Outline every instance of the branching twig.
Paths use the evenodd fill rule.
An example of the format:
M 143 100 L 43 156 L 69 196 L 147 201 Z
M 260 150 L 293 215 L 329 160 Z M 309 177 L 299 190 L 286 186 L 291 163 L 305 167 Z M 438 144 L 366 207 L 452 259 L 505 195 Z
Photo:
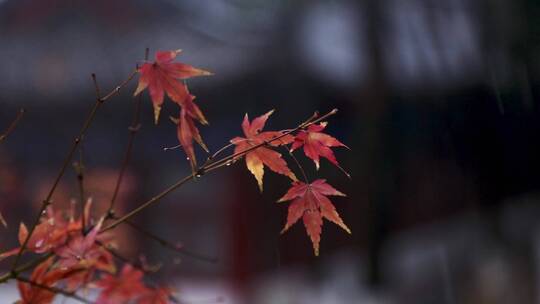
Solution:
M 112 229 L 138 214 L 145 209 L 161 200 L 161 199 L 191 180 L 202 176 L 221 167 L 225 166 L 234 160 L 239 158 L 251 151 L 263 146 L 267 145 L 271 142 L 276 141 L 288 135 L 301 129 L 304 129 L 311 125 L 319 122 L 337 113 L 337 109 L 335 109 L 320 117 L 316 114 L 315 114 L 295 128 L 283 133 L 267 142 L 256 145 L 244 150 L 225 157 L 201 167 L 193 173 L 179 180 L 174 184 L 170 186 L 157 195 L 116 220 L 112 223 L 100 230 L 101 233 Z
M 93 122 L 98 109 L 103 104 L 111 97 L 118 93 L 122 87 L 124 87 L 136 74 L 138 70 L 134 70 L 129 76 L 128 78 L 106 95 L 103 97 L 99 97 L 99 85 L 98 87 L 95 74 L 92 74 L 92 78 L 96 87 L 97 95 L 95 103 L 78 134 L 75 138 L 61 167 L 60 170 L 55 179 L 52 186 L 42 204 L 37 216 L 32 224 L 26 237 L 21 246 L 12 266 L 12 270 L 16 269 L 23 253 L 36 227 L 39 223 L 42 214 L 51 203 L 51 199 L 72 158 L 75 151 L 80 143 L 81 139 L 86 133 L 88 129 Z
M 127 224 L 138 232 L 155 241 L 164 247 L 185 255 L 201 260 L 214 263 L 218 260 L 191 251 L 174 244 L 132 222 L 132 218 L 186 183 L 232 163 L 243 157 L 250 152 L 261 147 L 269 145 L 297 131 L 302 130 L 337 113 L 337 108 L 321 116 L 316 113 L 293 129 L 283 130 L 278 136 L 238 152 L 234 152 L 230 155 L 221 157 L 221 154 L 234 144 L 227 144 L 209 157 L 203 165 L 193 168 L 192 173 L 179 180 L 158 194 L 122 216 L 117 217 L 114 210 L 125 173 L 130 161 L 136 134 L 140 127 L 141 95 L 136 98 L 132 122 L 129 128 L 129 136 L 127 145 L 109 205 L 105 215 L 106 219 L 113 221 L 100 230 L 100 234 L 116 227 L 121 224 Z M 80 148 L 80 160 L 74 164 L 77 174 L 81 204 L 82 232 L 86 233 L 86 227 L 84 207 L 85 194 L 84 187 L 84 171 L 82 142 L 95 118 L 98 109 L 110 98 L 115 95 L 132 80 L 139 69 L 135 69 L 126 79 L 108 93 L 103 96 L 97 81 L 96 74 L 91 74 L 96 94 L 95 102 L 73 142 L 45 198 L 42 203 L 39 211 L 17 253 L 10 271 L 0 277 L 0 283 L 13 279 L 44 289 L 52 293 L 75 299 L 83 303 L 93 303 L 78 295 L 75 291 L 70 291 L 33 281 L 20 275 L 34 267 L 55 254 L 52 252 L 41 256 L 19 267 L 20 261 L 36 228 L 39 224 L 42 216 L 48 206 L 52 204 L 52 198 L 76 151 Z M 100 241 L 95 241 L 116 258 L 137 268 L 146 273 L 151 272 L 146 269 L 145 262 L 134 262 L 124 257 L 115 250 Z M 18 115 L 4 133 L 0 135 L 0 143 L 13 131 L 24 113 L 24 109 L 21 109 Z M 305 180 L 308 184 L 307 176 L 295 156 L 289 150 L 289 153 L 301 170 Z M 148 49 L 146 49 L 145 60 L 148 60 Z M 176 298 L 172 299 L 177 302 Z
M 117 179 L 111 200 L 107 211 L 107 215 L 109 218 L 112 213 L 113 215 L 116 200 L 119 193 L 123 178 L 131 157 L 131 153 L 136 133 L 140 129 L 140 125 L 139 121 L 140 117 L 141 95 L 138 95 L 135 104 L 135 108 L 132 125 L 128 129 L 130 133 L 126 150 L 119 173 Z
M 142 95 L 140 93 L 136 98 L 134 112 L 131 125 L 128 129 L 130 133 L 127 146 L 117 179 L 113 193 L 107 212 L 106 217 L 109 218 L 114 215 L 114 208 L 115 204 L 122 182 L 126 169 L 129 163 L 131 157 L 131 153 L 136 133 L 140 130 L 140 111 L 142 99 Z M 149 53 L 149 49 L 146 47 L 145 54 L 145 60 L 148 60 Z
M 202 175 L 223 166 L 231 161 L 231 160 L 236 159 L 253 150 L 268 143 L 262 143 L 262 144 L 251 147 L 250 148 L 235 154 L 228 156 L 204 166 L 198 170 L 195 174 L 191 174 L 178 181 L 173 185 L 163 191 L 159 194 L 140 206 L 122 217 L 117 219 L 111 224 L 100 231 L 102 233 L 108 230 L 112 229 L 120 224 L 125 222 L 149 206 L 155 203 L 165 196 L 181 186 L 188 181 L 194 178 L 196 174 Z M 14 269 L 0 277 L 0 283 L 16 278 L 19 274 L 31 269 L 43 261 L 52 256 L 52 252 L 29 262 L 26 264 Z M 320 117 L 315 114 L 297 127 L 288 131 L 270 141 L 274 141 L 301 129 L 307 128 L 310 125 L 326 119 L 328 117 L 337 113 L 336 108 L 328 113 Z
M 217 150 L 214 154 L 213 154 L 207 158 L 206 163 L 205 161 L 204 165 L 208 165 L 212 161 L 221 153 L 228 149 L 229 148 L 234 146 L 236 144 L 230 143 Z
M 125 223 L 145 236 L 155 241 L 162 246 L 169 249 L 181 254 L 188 256 L 192 258 L 211 263 L 217 263 L 217 258 L 205 256 L 205 255 L 195 252 L 174 244 L 145 229 L 130 221 L 126 219 Z
M 4 141 L 15 128 L 23 116 L 25 112 L 25 108 L 21 108 L 18 113 L 16 117 L 9 126 L 4 133 L 0 135 L 0 143 Z
M 131 157 L 131 153 L 136 133 L 140 130 L 140 110 L 142 99 L 142 95 L 139 94 L 136 99 L 135 104 L 135 108 L 131 125 L 128 129 L 130 133 L 127 146 L 121 166 L 119 172 L 115 186 L 109 206 L 106 212 L 106 219 L 110 219 L 115 217 L 114 212 L 114 208 L 115 204 L 122 182 L 124 174 L 129 162 Z M 148 60 L 149 50 L 150 49 L 146 48 L 145 53 L 145 60 Z

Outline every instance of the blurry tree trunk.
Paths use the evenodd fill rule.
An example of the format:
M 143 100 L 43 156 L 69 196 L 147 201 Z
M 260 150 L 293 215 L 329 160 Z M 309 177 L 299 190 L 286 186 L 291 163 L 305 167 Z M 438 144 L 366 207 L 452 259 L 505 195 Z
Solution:
M 384 33 L 384 27 L 385 21 L 382 13 L 386 2 L 378 0 L 369 0 L 365 2 L 364 11 L 369 61 L 369 79 L 365 87 L 361 92 L 360 112 L 363 117 L 366 137 L 365 166 L 366 170 L 364 179 L 367 183 L 369 204 L 368 231 L 369 282 L 376 287 L 382 283 L 381 277 L 380 260 L 382 246 L 388 234 L 388 228 L 390 221 L 390 198 L 393 188 L 393 161 L 388 158 L 389 155 L 385 141 L 386 136 L 385 123 L 387 119 L 387 84 L 381 47 L 383 43 L 381 34 Z

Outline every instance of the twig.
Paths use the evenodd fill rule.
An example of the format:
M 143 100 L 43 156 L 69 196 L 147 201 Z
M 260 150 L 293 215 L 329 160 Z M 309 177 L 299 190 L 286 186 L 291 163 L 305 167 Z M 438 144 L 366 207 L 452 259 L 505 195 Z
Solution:
M 50 286 L 35 282 L 27 278 L 18 276 L 16 279 L 23 282 L 27 283 L 31 285 L 51 292 L 51 293 L 58 294 L 77 300 L 83 303 L 90 304 L 94 303 L 84 298 L 79 296 L 74 292 L 66 291 L 66 290 Z
M 286 149 L 288 153 L 294 161 L 301 172 L 302 175 L 305 183 L 308 184 L 309 184 L 309 180 L 305 171 L 303 167 L 298 160 L 294 155 L 292 151 L 288 149 L 284 148 Z
M 100 233 L 107 231 L 114 228 L 134 216 L 151 205 L 157 202 L 168 194 L 172 192 L 193 178 L 193 174 L 185 177 L 178 181 L 174 184 L 141 205 L 123 216 L 119 218 L 112 223 L 106 227 L 101 229 Z
M 42 204 L 37 216 L 32 224 L 26 237 L 22 244 L 11 268 L 12 270 L 16 269 L 23 253 L 34 231 L 40 220 L 43 213 L 51 203 L 51 199 L 72 158 L 75 151 L 80 143 L 81 139 L 86 133 L 88 129 L 93 122 L 98 109 L 103 104 L 111 97 L 118 93 L 122 87 L 124 87 L 136 74 L 138 70 L 134 70 L 123 82 L 104 97 L 99 97 L 99 89 L 95 74 L 92 74 L 92 78 L 96 87 L 97 95 L 96 101 L 78 134 L 75 138 L 61 167 L 60 170 L 55 179 L 52 186 Z
M 131 158 L 131 154 L 134 141 L 136 133 L 140 130 L 140 111 L 142 99 L 142 94 L 139 94 L 136 98 L 134 109 L 134 112 L 131 125 L 128 129 L 130 133 L 127 146 L 117 179 L 110 203 L 106 213 L 107 218 L 111 218 L 114 214 L 114 208 L 115 204 L 122 182 L 125 172 Z M 149 49 L 146 47 L 145 54 L 145 60 L 148 60 L 149 53 Z
M 128 220 L 124 222 L 129 226 L 138 231 L 138 232 L 155 241 L 159 244 L 164 247 L 172 250 L 176 252 L 190 257 L 199 260 L 211 263 L 216 263 L 218 258 L 210 257 L 201 254 L 184 248 L 176 245 L 143 228 Z
M 84 235 L 86 231 L 86 221 L 84 213 L 85 209 L 85 202 L 84 179 L 84 172 L 83 151 L 83 147 L 82 142 L 83 138 L 81 138 L 81 142 L 79 150 L 79 161 L 74 163 L 73 165 L 77 175 L 77 179 L 79 190 L 80 208 L 81 224 L 82 228 L 81 230 Z
M 131 153 L 136 133 L 139 131 L 140 127 L 140 122 L 139 124 L 141 101 L 141 95 L 138 95 L 135 105 L 135 111 L 132 124 L 128 129 L 130 133 L 127 146 L 125 153 L 119 173 L 117 179 L 112 197 L 108 209 L 107 214 L 112 214 L 114 211 L 115 203 L 118 196 L 125 172 L 131 158 Z
M 0 135 L 0 143 L 6 139 L 9 135 L 15 128 L 25 113 L 25 109 L 23 108 L 21 108 L 18 113 L 16 117 L 9 126 L 4 133 Z
M 304 129 L 311 125 L 319 122 L 337 113 L 337 109 L 333 109 L 333 110 L 324 115 L 319 117 L 316 113 L 307 120 L 302 123 L 295 128 L 283 133 L 280 135 L 266 142 L 256 145 L 234 154 L 224 157 L 219 160 L 210 163 L 200 168 L 191 174 L 184 177 L 158 194 L 131 211 L 117 219 L 112 223 L 100 230 L 101 233 L 112 229 L 138 214 L 150 206 L 158 202 L 163 198 L 189 181 L 215 170 L 228 164 L 233 160 L 241 157 L 251 151 L 263 146 L 267 145 L 301 129 Z
M 217 150 L 214 154 L 213 154 L 207 158 L 207 160 L 204 165 L 206 165 L 208 164 L 213 160 L 221 153 L 225 151 L 227 149 L 234 146 L 236 144 L 230 143 Z
M 54 254 L 52 253 L 48 253 L 25 264 L 21 266 L 15 270 L 10 271 L 1 276 L 0 277 L 0 284 L 4 283 L 18 276 L 18 274 L 22 273 L 28 270 L 33 268 L 49 258 Z

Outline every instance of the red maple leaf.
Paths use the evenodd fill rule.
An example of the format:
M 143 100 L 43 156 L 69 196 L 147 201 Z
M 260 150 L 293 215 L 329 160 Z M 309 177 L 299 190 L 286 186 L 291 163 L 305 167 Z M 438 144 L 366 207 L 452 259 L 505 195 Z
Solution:
M 265 142 L 272 146 L 278 146 L 292 143 L 293 137 L 288 135 L 272 141 L 272 139 L 282 135 L 283 131 L 273 131 L 261 132 L 265 125 L 267 119 L 273 112 L 273 110 L 263 115 L 256 118 L 250 123 L 248 115 L 246 114 L 242 124 L 242 128 L 246 138 L 238 137 L 233 138 L 230 142 L 236 145 L 234 152 L 236 154 L 258 145 L 265 143 Z M 263 146 L 257 148 L 245 154 L 246 165 L 248 169 L 255 177 L 258 183 L 260 191 L 263 192 L 263 178 L 265 165 L 271 170 L 279 174 L 285 175 L 295 181 L 297 180 L 294 174 L 287 165 L 286 161 L 282 159 L 282 155 L 278 152 Z
M 65 218 L 63 212 L 59 211 L 54 211 L 52 207 L 47 208 L 46 217 L 36 226 L 32 235 L 28 241 L 26 247 L 27 250 L 37 253 L 43 253 L 48 252 L 64 244 L 71 234 L 80 234 L 82 227 L 82 219 L 75 220 L 72 214 L 68 222 Z M 28 230 L 25 224 L 21 222 L 19 229 L 18 238 L 21 245 L 23 244 L 28 235 Z M 21 247 L 18 247 L 0 254 L 0 261 L 6 258 L 17 254 Z M 89 222 L 89 214 L 92 201 L 90 198 L 85 205 L 83 216 L 86 218 L 86 222 Z
M 194 121 L 196 119 L 203 124 L 207 124 L 207 122 L 199 108 L 193 101 L 195 96 L 188 94 L 184 103 L 181 109 L 179 119 L 170 117 L 172 121 L 177 124 L 177 137 L 187 156 L 193 170 L 196 170 L 197 163 L 193 145 L 193 139 L 207 152 L 209 151 L 202 139 Z
M 31 274 L 30 281 L 36 284 L 49 287 L 54 287 L 57 282 L 69 276 L 75 272 L 71 270 L 64 270 L 53 267 L 53 262 L 54 258 L 49 258 L 37 266 Z M 22 304 L 47 304 L 52 302 L 56 294 L 42 287 L 33 285 L 29 283 L 18 281 L 17 285 L 22 299 L 16 303 Z
M 103 288 L 96 302 L 98 304 L 104 304 L 127 303 L 132 300 L 134 300 L 145 294 L 149 291 L 142 281 L 143 274 L 140 270 L 134 269 L 130 264 L 125 264 L 120 273 L 119 276 L 113 276 L 109 274 L 105 274 L 96 284 L 98 287 Z
M 56 255 L 59 257 L 58 266 L 64 269 L 84 269 L 85 271 L 77 276 L 69 278 L 68 284 L 70 289 L 75 289 L 83 283 L 90 281 L 96 269 L 107 272 L 114 273 L 116 270 L 112 255 L 107 250 L 96 243 L 99 231 L 103 222 L 102 218 L 85 237 L 83 234 L 78 234 L 71 238 L 66 245 L 60 247 L 55 250 Z
M 333 147 L 348 147 L 335 138 L 327 134 L 320 132 L 325 128 L 327 124 L 326 122 L 321 122 L 323 123 L 310 125 L 306 130 L 299 131 L 295 138 L 291 148 L 291 152 L 302 146 L 304 151 L 305 155 L 313 160 L 318 170 L 319 168 L 319 157 L 321 156 L 326 158 L 333 164 L 339 167 L 338 161 L 337 161 L 333 152 L 330 148 Z
M 27 250 L 37 253 L 44 253 L 50 251 L 60 245 L 65 243 L 68 235 L 72 230 L 72 225 L 65 221 L 61 212 L 54 212 L 50 206 L 47 210 L 47 218 L 44 219 L 36 226 L 32 235 L 28 241 L 26 247 Z M 18 235 L 19 244 L 23 244 L 28 235 L 28 229 L 24 223 L 20 223 Z M 8 257 L 15 255 L 19 252 L 20 247 L 18 247 L 0 254 L 0 261 Z
M 345 225 L 332 203 L 327 196 L 331 195 L 336 196 L 347 196 L 331 186 L 323 179 L 318 179 L 310 184 L 299 182 L 295 182 L 285 195 L 277 201 L 280 202 L 293 200 L 288 209 L 288 215 L 286 224 L 282 231 L 282 234 L 301 218 L 302 218 L 307 232 L 313 244 L 315 255 L 318 256 L 319 252 L 319 245 L 323 222 L 323 217 L 336 224 L 349 233 L 351 233 L 350 229 Z
M 139 69 L 140 76 L 138 86 L 134 94 L 136 96 L 148 87 L 154 108 L 154 115 L 155 123 L 159 121 L 159 116 L 165 93 L 175 102 L 182 105 L 189 94 L 185 85 L 182 80 L 197 76 L 211 75 L 210 72 L 182 63 L 173 61 L 182 50 L 174 50 L 170 51 L 157 51 L 155 57 L 155 61 L 150 63 L 144 63 Z

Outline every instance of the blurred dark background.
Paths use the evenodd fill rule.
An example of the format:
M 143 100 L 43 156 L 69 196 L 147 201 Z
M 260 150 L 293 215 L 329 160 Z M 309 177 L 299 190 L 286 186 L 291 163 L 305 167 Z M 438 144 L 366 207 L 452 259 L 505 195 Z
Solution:
M 540 2 L 531 0 L 384 0 L 340 1 L 180 0 L 130 1 L 0 0 L 0 129 L 6 128 L 21 106 L 28 111 L 14 133 L 0 147 L 0 210 L 10 226 L 0 231 L 1 251 L 15 246 L 18 223 L 31 221 L 95 97 L 90 74 L 96 73 L 103 90 L 108 90 L 123 80 L 144 56 L 145 47 L 155 50 L 184 49 L 178 60 L 215 72 L 215 76 L 189 80 L 190 87 L 211 124 L 200 131 L 213 152 L 241 133 L 240 125 L 244 112 L 253 117 L 275 108 L 267 129 L 290 128 L 314 113 L 339 108 L 339 114 L 330 120 L 328 130 L 353 150 L 335 150 L 341 165 L 352 174 L 352 181 L 324 159 L 318 173 L 310 161 L 301 160 L 311 177 L 323 177 L 349 197 L 335 199 L 336 208 L 353 232 L 351 237 L 329 222 L 324 224 L 320 258 L 313 257 L 311 244 L 301 223 L 280 237 L 286 216 L 286 206 L 274 203 L 288 189 L 288 180 L 266 170 L 264 194 L 259 193 L 255 181 L 242 162 L 185 186 L 135 219 L 139 224 L 193 251 L 219 259 L 214 264 L 173 253 L 123 226 L 121 249 L 128 256 L 146 255 L 149 263 L 164 263 L 160 279 L 174 280 L 185 299 L 195 301 L 221 296 L 228 303 L 540 303 L 540 204 L 540 118 L 538 105 L 540 77 Z M 150 99 L 145 91 L 142 122 L 119 201 L 119 213 L 133 208 L 190 172 L 182 150 L 163 152 L 163 148 L 177 144 L 175 126 L 166 119 L 176 108 L 165 105 L 160 125 L 153 126 Z M 125 149 L 133 108 L 135 82 L 101 108 L 83 144 L 87 189 L 95 201 L 95 215 L 106 208 Z M 56 206 L 67 206 L 79 197 L 74 170 L 69 170 L 54 198 Z

